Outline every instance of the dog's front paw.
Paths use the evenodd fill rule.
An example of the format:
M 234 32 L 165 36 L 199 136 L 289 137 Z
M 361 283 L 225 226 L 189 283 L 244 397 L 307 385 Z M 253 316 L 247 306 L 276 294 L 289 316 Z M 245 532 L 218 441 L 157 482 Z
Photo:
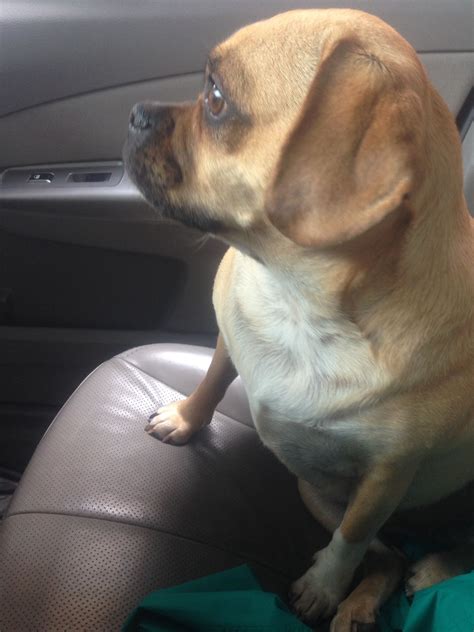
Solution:
M 315 555 L 315 562 L 303 576 L 293 583 L 290 592 L 290 598 L 292 606 L 297 615 L 309 623 L 315 623 L 321 619 L 330 617 L 335 612 L 337 607 L 344 597 L 351 579 L 338 571 L 337 567 L 330 565 L 326 548 Z
M 181 400 L 160 408 L 157 412 L 150 416 L 148 425 L 145 427 L 145 431 L 155 436 L 165 443 L 169 443 L 175 445 L 183 445 L 187 443 L 195 433 L 199 431 L 204 426 L 209 424 L 212 418 L 212 411 L 196 411 L 188 400 Z
M 351 595 L 339 604 L 336 615 L 331 622 L 330 632 L 377 632 L 379 628 L 376 621 L 378 603 L 369 595 L 365 597 L 359 597 L 355 599 Z

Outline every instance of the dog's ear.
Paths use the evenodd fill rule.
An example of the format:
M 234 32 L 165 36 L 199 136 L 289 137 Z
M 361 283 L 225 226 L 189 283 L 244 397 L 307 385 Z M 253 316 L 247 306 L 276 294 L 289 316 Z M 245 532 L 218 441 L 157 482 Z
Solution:
M 301 113 L 283 148 L 266 201 L 266 211 L 272 224 L 293 241 L 304 246 L 326 247 L 338 244 L 357 236 L 374 226 L 403 203 L 409 196 L 416 182 L 421 133 L 422 111 L 420 99 L 409 89 L 406 77 L 397 77 L 353 39 L 344 39 L 337 42 L 323 58 L 309 91 Z

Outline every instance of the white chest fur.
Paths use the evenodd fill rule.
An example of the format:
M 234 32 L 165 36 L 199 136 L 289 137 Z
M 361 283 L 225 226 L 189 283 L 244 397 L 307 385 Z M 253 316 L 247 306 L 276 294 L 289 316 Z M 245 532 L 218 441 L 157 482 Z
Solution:
M 309 480 L 322 473 L 357 477 L 366 453 L 366 439 L 359 441 L 366 433 L 358 422 L 358 412 L 373 395 L 381 390 L 386 379 L 375 362 L 368 342 L 351 322 L 344 319 L 326 297 L 318 295 L 318 289 L 305 286 L 294 277 L 271 270 L 242 253 L 236 253 L 236 259 L 226 293 L 226 300 L 216 305 L 218 323 L 232 359 L 246 387 L 256 427 L 262 439 L 294 473 Z

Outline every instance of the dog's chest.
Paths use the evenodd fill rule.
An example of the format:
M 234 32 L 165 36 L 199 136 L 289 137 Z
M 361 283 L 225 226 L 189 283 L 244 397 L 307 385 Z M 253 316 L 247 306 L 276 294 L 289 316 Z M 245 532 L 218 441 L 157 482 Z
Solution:
M 319 310 L 317 296 L 308 301 L 298 287 L 283 287 L 271 279 L 265 270 L 253 265 L 237 269 L 224 305 L 215 305 L 219 326 L 233 361 L 246 387 L 256 427 L 262 439 L 293 472 L 309 479 L 307 468 L 316 466 L 323 472 L 337 471 L 344 475 L 353 475 L 358 468 L 366 448 L 356 449 L 360 442 L 354 440 L 358 433 L 357 415 L 352 412 L 364 398 L 378 388 L 381 379 L 367 343 L 350 325 L 339 318 L 322 301 Z

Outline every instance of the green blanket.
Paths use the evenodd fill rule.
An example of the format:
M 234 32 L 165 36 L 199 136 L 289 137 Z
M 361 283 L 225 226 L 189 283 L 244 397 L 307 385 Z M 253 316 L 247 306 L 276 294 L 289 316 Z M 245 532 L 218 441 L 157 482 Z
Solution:
M 309 628 L 297 619 L 276 595 L 263 591 L 248 566 L 240 566 L 235 568 L 174 587 L 157 591 L 145 597 L 123 626 L 123 632 L 245 632 L 310 632 Z M 392 597 L 382 609 L 379 619 L 381 632 L 474 632 L 474 572 L 451 579 L 416 593 L 411 606 L 401 590 Z
M 399 630 L 406 632 L 474 632 L 474 570 L 473 572 L 450 579 L 415 593 L 411 606 L 401 589 L 392 596 L 381 610 L 379 622 L 381 632 L 392 632 Z
M 203 632 L 311 632 L 309 628 L 299 621 L 276 595 L 263 591 L 249 567 L 244 565 L 174 587 L 157 591 L 147 595 L 126 621 L 122 632 L 182 632 L 186 631 Z

